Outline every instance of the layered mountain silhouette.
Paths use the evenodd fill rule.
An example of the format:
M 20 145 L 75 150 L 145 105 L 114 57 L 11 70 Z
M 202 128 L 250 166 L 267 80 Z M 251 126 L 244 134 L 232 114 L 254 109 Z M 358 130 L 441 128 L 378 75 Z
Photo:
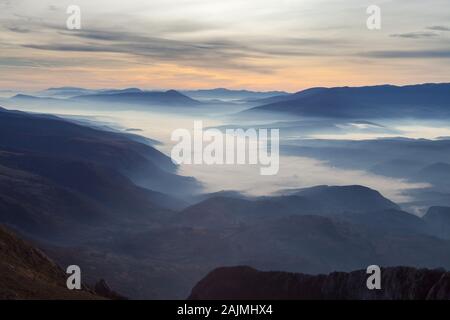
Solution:
M 95 232 L 96 227 L 119 225 L 123 223 L 140 221 L 146 224 L 161 223 L 170 216 L 172 210 L 184 206 L 184 202 L 173 196 L 177 193 L 189 193 L 199 186 L 194 179 L 177 176 L 175 167 L 169 158 L 150 146 L 135 141 L 124 135 L 112 132 L 102 131 L 79 125 L 51 116 L 30 114 L 0 109 L 0 205 L 1 209 L 0 222 L 7 223 L 15 226 L 24 232 L 50 240 L 56 237 L 77 238 L 86 233 Z M 162 192 L 170 190 L 171 196 Z
M 351 186 L 319 186 L 295 190 L 287 190 L 283 192 L 293 195 L 306 197 L 312 201 L 320 202 L 324 211 L 327 211 L 331 213 L 352 212 L 363 212 L 392 209 L 399 209 L 399 206 L 383 196 L 378 191 L 362 186 L 355 185 Z
M 379 86 L 357 87 L 315 88 L 310 89 L 286 96 L 271 98 L 259 102 L 259 106 L 244 112 L 244 114 L 254 114 L 272 112 L 303 116 L 335 118 L 359 118 L 363 119 L 374 118 L 409 118 L 413 117 L 426 118 L 433 118 L 450 117 L 450 112 L 448 106 L 450 99 L 450 84 L 430 84 L 401 86 L 383 85 Z
M 280 97 L 289 94 L 282 91 L 265 91 L 263 92 L 247 90 L 236 90 L 224 88 L 216 88 L 214 89 L 187 90 L 179 91 L 179 92 L 184 95 L 196 100 L 217 100 L 215 99 L 224 100 L 254 100 L 258 101 L 272 97 Z M 67 98 L 79 96 L 102 94 L 138 93 L 144 92 L 145 91 L 138 88 L 110 89 L 89 89 L 77 87 L 53 87 L 31 94 L 40 97 L 54 97 Z
M 100 130 L 76 124 L 53 116 L 31 114 L 0 109 L 1 136 L 0 141 L 2 148 L 13 151 L 25 151 L 37 156 L 46 156 L 61 160 L 83 161 L 99 165 L 107 165 L 111 168 L 115 169 L 122 174 L 147 186 L 153 185 L 155 190 L 172 189 L 178 186 L 184 187 L 196 185 L 193 180 L 175 175 L 176 167 L 170 158 L 150 146 L 136 141 L 125 134 Z
M 285 92 L 281 91 L 275 91 L 259 92 L 247 90 L 234 90 L 223 88 L 214 88 L 216 89 L 192 90 L 186 91 L 182 91 L 182 93 L 194 99 L 207 100 L 211 100 L 218 99 L 226 101 L 243 100 L 255 100 L 260 101 L 260 99 L 268 99 L 271 97 L 279 97 L 289 95 Z
M 213 211 L 199 212 L 200 218 L 193 216 L 190 226 L 185 226 L 186 220 L 179 220 L 176 215 L 172 216 L 172 222 L 165 226 L 124 232 L 116 231 L 111 239 L 106 238 L 89 247 L 67 250 L 53 249 L 52 254 L 66 264 L 75 258 L 81 265 L 97 267 L 90 276 L 95 279 L 102 276 L 113 280 L 112 284 L 127 296 L 143 298 L 182 298 L 198 279 L 217 266 L 246 264 L 265 270 L 301 271 L 314 274 L 342 270 L 349 271 L 365 267 L 375 261 L 383 265 L 413 265 L 423 267 L 449 267 L 450 263 L 448 241 L 431 236 L 426 222 L 408 213 L 392 209 L 370 212 L 350 213 L 328 216 L 313 214 L 299 207 L 297 211 L 292 210 L 290 214 L 279 213 L 274 205 L 271 214 L 267 211 L 258 216 L 257 212 L 249 213 L 239 207 L 236 211 L 234 199 L 219 199 L 223 206 L 217 208 L 223 214 L 222 219 L 216 220 L 216 216 L 208 217 Z M 133 288 L 143 281 L 153 284 L 138 292 Z M 181 217 L 193 208 L 200 209 L 194 205 L 180 213 Z M 124 273 L 128 274 L 131 269 L 135 276 L 116 277 Z M 247 202 L 243 208 L 253 208 Z
M 134 90 L 111 91 L 94 94 L 77 96 L 72 98 L 72 100 L 95 102 L 110 103 L 117 104 L 115 103 L 130 104 L 147 105 L 164 106 L 197 106 L 201 104 L 200 102 L 186 96 L 175 90 L 171 90 L 163 92 L 149 91 L 142 91 L 138 89 L 132 89 Z
M 381 290 L 369 290 L 366 285 L 367 275 L 365 270 L 355 271 L 348 273 L 336 272 L 325 275 L 310 275 L 297 273 L 275 272 L 261 272 L 249 267 L 229 267 L 214 270 L 198 283 L 193 289 L 189 297 L 192 300 L 450 300 L 450 273 L 443 270 L 432 270 L 403 267 L 383 268 L 381 272 Z
M 34 241 L 53 259 L 61 265 L 78 264 L 82 269 L 86 282 L 92 285 L 104 277 L 116 291 L 130 298 L 183 299 L 197 282 L 210 271 L 221 266 L 248 265 L 264 271 L 277 270 L 315 274 L 364 269 L 373 262 L 385 267 L 402 265 L 431 268 L 450 268 L 450 244 L 445 234 L 435 228 L 440 220 L 433 217 L 420 218 L 405 211 L 375 190 L 362 186 L 318 186 L 313 188 L 281 190 L 279 194 L 262 197 L 251 197 L 231 191 L 188 197 L 190 206 L 180 199 L 199 187 L 195 180 L 177 175 L 176 168 L 169 158 L 149 145 L 125 134 L 103 130 L 47 115 L 32 114 L 2 109 L 0 113 L 0 222 L 14 228 L 23 236 Z M 439 145 L 428 149 L 431 155 L 444 142 L 436 141 Z M 403 141 L 406 150 L 411 141 Z M 423 165 L 425 155 L 417 160 Z
M 399 178 L 418 183 L 422 185 L 416 190 L 405 191 L 413 200 L 407 204 L 403 204 L 404 209 L 411 210 L 418 207 L 422 216 L 430 206 L 450 206 L 450 179 L 449 175 L 450 153 L 450 140 L 444 137 L 439 139 L 414 139 L 397 137 L 399 138 L 385 138 L 366 140 L 327 140 L 309 139 L 299 140 L 294 144 L 281 147 L 282 153 L 291 156 L 309 157 L 327 162 L 331 166 L 344 169 L 368 171 L 383 176 Z
M 93 106 L 98 110 L 151 110 L 172 111 L 186 108 L 192 111 L 198 109 L 202 110 L 204 104 L 181 93 L 175 90 L 161 91 L 144 91 L 137 88 L 115 89 L 89 90 L 85 88 L 53 88 L 36 93 L 28 94 L 19 93 L 8 99 L 0 99 L 0 103 L 9 108 L 15 108 L 26 107 L 36 109 L 41 108 L 61 110 L 61 108 L 81 110 L 81 109 L 92 110 Z
M 267 270 L 302 270 L 309 273 L 328 272 L 335 270 L 353 270 L 369 264 L 372 258 L 384 265 L 406 265 L 439 267 L 446 266 L 450 261 L 445 251 L 448 244 L 445 240 L 434 237 L 433 227 L 425 220 L 406 212 L 400 210 L 399 206 L 384 197 L 376 191 L 362 186 L 345 186 L 339 187 L 319 186 L 313 188 L 286 190 L 279 196 L 256 198 L 214 196 L 183 210 L 174 220 L 182 226 L 207 230 L 216 230 L 224 234 L 228 242 L 237 247 L 226 250 L 237 250 L 232 256 L 239 257 L 238 261 Z M 421 247 L 419 256 L 416 256 L 410 244 L 417 248 Z M 428 255 L 434 256 L 432 263 Z M 430 264 L 422 264 L 427 260 Z M 334 266 L 330 270 L 327 266 Z
M 319 186 L 310 188 L 280 191 L 281 195 L 252 198 L 226 193 L 220 193 L 185 209 L 175 219 L 180 225 L 201 227 L 218 228 L 243 225 L 286 216 L 300 214 L 332 215 L 356 213 L 361 214 L 367 212 L 381 211 L 392 209 L 399 209 L 398 205 L 383 197 L 379 192 L 363 186 L 344 186 L 340 187 L 326 186 Z

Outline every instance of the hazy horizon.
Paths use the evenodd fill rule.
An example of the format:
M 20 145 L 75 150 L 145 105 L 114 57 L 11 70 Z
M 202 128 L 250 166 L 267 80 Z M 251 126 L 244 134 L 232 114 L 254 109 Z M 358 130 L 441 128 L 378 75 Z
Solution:
M 450 80 L 446 82 L 413 82 L 403 84 L 387 83 L 370 84 L 364 85 L 364 84 L 352 86 L 343 85 L 334 87 L 328 86 L 321 86 L 321 85 L 310 87 L 299 88 L 298 90 L 288 91 L 278 88 L 269 88 L 262 90 L 252 89 L 248 87 L 230 88 L 232 87 L 205 87 L 191 88 L 173 87 L 155 88 L 137 87 L 130 84 L 130 86 L 104 87 L 91 87 L 87 86 L 81 87 L 68 85 L 64 86 L 53 85 L 40 87 L 26 90 L 17 88 L 4 88 L 0 89 L 0 93 L 3 91 L 22 92 L 35 93 L 40 91 L 44 91 L 48 89 L 75 88 L 91 90 L 123 90 L 133 88 L 139 89 L 143 91 L 166 91 L 173 90 L 181 92 L 184 91 L 202 91 L 223 89 L 233 91 L 237 91 L 266 92 L 273 92 L 278 91 L 291 94 L 314 88 L 330 88 L 353 87 L 357 88 L 360 87 L 385 86 L 395 86 L 400 87 L 417 85 L 436 84 L 450 84 Z

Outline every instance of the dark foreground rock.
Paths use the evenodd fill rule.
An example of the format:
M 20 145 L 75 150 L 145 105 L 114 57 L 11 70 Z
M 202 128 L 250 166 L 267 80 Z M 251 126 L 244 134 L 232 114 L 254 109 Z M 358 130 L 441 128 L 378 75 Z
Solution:
M 275 272 L 262 272 L 249 267 L 229 267 L 225 268 L 218 268 L 210 273 L 193 288 L 189 299 L 194 300 L 254 300 L 258 299 L 267 300 L 309 300 L 313 299 L 324 300 L 336 299 L 342 300 L 450 300 L 450 273 L 440 269 L 433 270 L 402 267 L 382 268 L 381 290 L 369 290 L 366 285 L 367 278 L 371 275 L 366 274 L 366 270 L 361 270 L 348 273 L 340 272 L 335 272 L 328 275 L 319 275 L 315 276 L 297 273 Z
M 96 283 L 94 287 L 94 289 L 95 293 L 103 297 L 114 300 L 127 300 L 127 298 L 123 296 L 112 290 L 104 279 L 102 279 Z
M 104 281 L 100 281 L 93 290 L 88 287 L 83 285 L 82 290 L 69 290 L 66 285 L 67 274 L 41 251 L 28 242 L 21 239 L 14 233 L 0 224 L 0 300 L 23 300 L 27 299 L 38 300 L 66 300 L 64 299 L 75 300 L 122 299 L 122 297 L 110 289 Z

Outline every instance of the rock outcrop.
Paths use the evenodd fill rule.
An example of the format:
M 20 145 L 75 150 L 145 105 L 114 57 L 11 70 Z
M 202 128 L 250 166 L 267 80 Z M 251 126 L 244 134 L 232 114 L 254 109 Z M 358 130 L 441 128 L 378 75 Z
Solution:
M 326 275 L 319 275 L 315 276 L 297 273 L 275 272 L 262 272 L 249 267 L 228 267 L 215 269 L 196 285 L 193 289 L 189 299 L 196 300 L 254 300 L 258 299 L 267 300 L 410 300 L 450 300 L 450 273 L 440 269 L 433 270 L 404 267 L 397 267 L 383 268 L 381 272 L 381 290 L 368 290 L 366 283 L 369 276 L 364 269 L 348 273 L 336 272 Z
M 105 297 L 112 300 L 127 300 L 127 298 L 119 294 L 111 289 L 108 284 L 104 279 L 102 279 L 96 283 L 94 287 L 94 289 L 95 293 L 103 297 Z
M 53 300 L 60 299 L 83 300 L 103 299 L 111 297 L 103 295 L 103 292 L 97 293 L 84 286 L 81 290 L 69 290 L 66 285 L 67 274 L 56 264 L 47 257 L 43 252 L 36 248 L 31 244 L 21 239 L 12 232 L 4 227 L 0 225 L 0 300 L 13 300 L 38 299 Z

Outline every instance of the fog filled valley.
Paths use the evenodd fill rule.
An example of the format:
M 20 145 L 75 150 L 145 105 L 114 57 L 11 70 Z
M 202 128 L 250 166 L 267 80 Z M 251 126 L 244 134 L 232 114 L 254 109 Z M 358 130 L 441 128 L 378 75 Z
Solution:
M 80 265 L 86 285 L 105 279 L 113 290 L 128 298 L 145 299 L 186 299 L 197 282 L 218 267 L 247 266 L 263 271 L 297 272 L 313 274 L 360 270 L 374 264 L 385 267 L 450 268 L 450 83 L 401 86 L 314 88 L 295 93 L 216 89 L 181 91 L 147 91 L 135 88 L 119 90 L 97 90 L 67 87 L 33 92 L 10 92 L 0 100 L 0 223 L 41 249 L 61 266 Z M 231 128 L 253 129 L 280 129 L 279 170 L 275 175 L 260 175 L 260 165 L 174 164 L 170 153 L 176 143 L 170 136 L 178 128 L 193 130 L 195 121 L 202 121 L 203 129 L 214 128 L 223 132 Z

